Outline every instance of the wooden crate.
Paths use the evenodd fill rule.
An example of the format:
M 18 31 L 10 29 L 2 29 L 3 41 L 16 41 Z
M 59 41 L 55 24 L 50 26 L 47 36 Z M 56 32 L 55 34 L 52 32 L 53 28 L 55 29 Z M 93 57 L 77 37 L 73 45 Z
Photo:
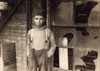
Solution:
M 14 43 L 2 43 L 4 42 L 0 43 L 0 71 L 16 71 L 16 58 L 15 45 Z

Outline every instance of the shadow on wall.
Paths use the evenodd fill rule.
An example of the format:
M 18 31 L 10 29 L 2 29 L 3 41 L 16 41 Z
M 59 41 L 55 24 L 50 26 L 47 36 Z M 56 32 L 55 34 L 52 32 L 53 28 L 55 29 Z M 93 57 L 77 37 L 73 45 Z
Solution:
M 75 6 L 75 19 L 76 23 L 88 23 L 88 18 L 90 14 L 92 9 L 99 3 L 97 2 L 88 2 L 78 5 Z
M 86 65 L 76 65 L 75 68 L 76 70 L 85 71 L 91 71 L 89 70 L 94 71 L 95 71 L 96 67 L 95 66 L 94 60 L 97 59 L 98 55 L 98 52 L 93 50 L 89 51 L 88 50 L 88 54 L 84 56 L 84 54 L 81 58 L 85 64 Z
M 78 27 L 77 29 L 76 27 L 76 31 L 80 31 L 81 32 L 83 36 L 89 36 L 89 32 L 85 29 L 87 28 L 82 27 Z
M 66 37 L 68 40 L 68 45 L 72 39 L 74 35 L 72 33 L 68 33 L 66 34 L 62 37 Z

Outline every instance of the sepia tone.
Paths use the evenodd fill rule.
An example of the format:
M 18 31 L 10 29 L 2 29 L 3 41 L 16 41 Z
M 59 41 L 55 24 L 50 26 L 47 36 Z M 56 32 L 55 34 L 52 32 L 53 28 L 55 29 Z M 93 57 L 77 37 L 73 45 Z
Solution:
M 27 34 L 30 29 L 34 26 L 34 23 L 32 23 L 32 18 L 35 14 L 44 12 L 46 19 L 46 24 L 47 28 L 49 28 L 53 31 L 56 43 L 56 49 L 54 54 L 51 59 L 50 64 L 52 68 L 52 71 L 99 71 L 100 69 L 100 47 L 99 49 L 100 43 L 100 0 L 0 0 L 0 71 L 28 71 L 28 65 L 27 50 L 26 45 L 27 47 Z M 65 41 L 64 39 L 65 37 Z

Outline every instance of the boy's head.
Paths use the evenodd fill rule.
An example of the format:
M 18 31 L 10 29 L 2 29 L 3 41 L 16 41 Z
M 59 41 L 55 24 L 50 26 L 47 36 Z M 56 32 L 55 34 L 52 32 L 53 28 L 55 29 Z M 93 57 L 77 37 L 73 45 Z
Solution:
M 37 14 L 33 16 L 32 17 L 32 23 L 33 23 L 38 27 L 40 27 L 44 24 L 45 20 L 44 16 L 41 14 Z

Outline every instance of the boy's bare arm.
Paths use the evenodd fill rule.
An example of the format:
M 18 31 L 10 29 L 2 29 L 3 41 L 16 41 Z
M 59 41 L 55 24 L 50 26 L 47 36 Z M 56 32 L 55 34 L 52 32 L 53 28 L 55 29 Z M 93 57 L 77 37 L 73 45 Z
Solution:
M 27 49 L 27 56 L 29 56 L 29 52 L 30 42 L 31 41 L 30 38 L 30 31 L 29 29 L 27 36 L 27 47 L 26 45 Z
M 52 56 L 54 54 L 56 47 L 56 45 L 54 35 L 52 31 L 50 29 L 50 37 L 49 37 L 51 45 L 50 43 L 50 47 L 51 46 L 49 51 L 48 52 L 48 57 Z

